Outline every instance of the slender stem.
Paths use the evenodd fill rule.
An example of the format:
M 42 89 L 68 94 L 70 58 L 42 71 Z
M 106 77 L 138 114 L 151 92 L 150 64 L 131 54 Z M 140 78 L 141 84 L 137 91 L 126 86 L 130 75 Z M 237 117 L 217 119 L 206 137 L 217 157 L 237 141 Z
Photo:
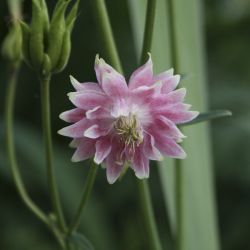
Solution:
M 183 173 L 182 164 L 181 160 L 176 159 L 174 163 L 175 167 L 175 198 L 176 220 L 176 225 L 175 240 L 176 250 L 182 250 L 184 249 L 183 240 L 183 215 L 182 211 L 183 203 L 183 186 L 182 188 L 183 182 Z M 169 0 L 169 13 L 168 11 L 169 17 L 170 41 L 171 53 L 171 57 L 172 65 L 178 73 L 179 69 L 178 55 L 177 42 L 177 38 L 175 18 L 175 5 L 174 0 Z
M 93 187 L 94 182 L 96 177 L 98 166 L 99 165 L 93 164 L 90 169 L 88 175 L 87 179 L 83 193 L 78 209 L 75 217 L 69 229 L 68 233 L 69 235 L 76 230 L 79 226 L 81 218 L 82 213 L 85 206 L 88 200 Z
M 155 220 L 153 212 L 152 204 L 147 180 L 137 180 L 137 184 L 138 188 L 139 198 L 144 219 L 145 227 L 147 234 L 150 249 L 154 250 L 158 250 L 162 249 Z
M 44 138 L 45 150 L 46 159 L 47 173 L 49 188 L 51 197 L 51 201 L 53 206 L 54 211 L 56 212 L 58 223 L 62 231 L 66 231 L 66 227 L 60 201 L 59 194 L 56 184 L 55 173 L 54 175 L 53 159 L 52 136 L 51 130 L 50 109 L 50 76 L 46 77 L 44 77 L 40 79 L 41 83 L 41 96 L 42 104 L 41 102 L 42 110 L 43 133 Z
M 116 45 L 115 43 L 113 34 L 108 15 L 106 6 L 104 0 L 93 0 L 91 1 L 94 15 L 93 15 L 96 19 L 97 24 L 100 29 L 101 35 L 105 49 L 107 53 L 110 58 L 112 65 L 120 72 L 122 72 L 122 68 L 120 60 L 117 51 Z
M 145 24 L 144 35 L 143 45 L 141 57 L 141 64 L 142 64 L 146 61 L 147 57 L 147 53 L 150 52 L 151 48 L 152 41 L 153 35 L 153 31 L 155 16 L 156 4 L 156 0 L 148 0 L 146 16 L 146 20 Z
M 175 197 L 176 217 L 176 250 L 182 250 L 183 248 L 183 222 L 182 209 L 183 203 L 182 194 L 183 196 L 182 187 L 183 181 L 182 177 L 183 173 L 182 169 L 181 162 L 180 160 L 175 160 L 175 192 L 176 196 Z
M 7 152 L 10 163 L 10 166 L 14 182 L 17 190 L 21 198 L 24 203 L 36 216 L 40 220 L 48 226 L 48 221 L 47 217 L 41 209 L 32 201 L 27 192 L 24 186 L 19 170 L 16 158 L 15 148 L 14 144 L 13 125 L 14 107 L 16 87 L 17 82 L 17 78 L 19 70 L 19 65 L 9 66 L 9 76 L 8 80 L 6 97 L 5 110 L 6 133 L 7 145 Z

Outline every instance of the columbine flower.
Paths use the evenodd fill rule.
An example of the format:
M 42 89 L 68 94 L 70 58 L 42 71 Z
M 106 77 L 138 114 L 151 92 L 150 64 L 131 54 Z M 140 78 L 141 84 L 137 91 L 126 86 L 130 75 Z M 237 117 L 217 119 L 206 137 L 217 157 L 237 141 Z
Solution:
M 173 75 L 173 69 L 154 76 L 152 70 L 152 63 L 151 58 L 142 66 L 135 71 L 130 78 L 128 86 L 124 77 L 116 71 L 102 59 L 97 56 L 95 63 L 95 70 L 98 83 L 88 82 L 81 84 L 71 76 L 71 81 L 76 91 L 69 94 L 69 98 L 76 108 L 62 113 L 59 117 L 65 121 L 73 124 L 60 130 L 59 134 L 73 138 L 73 140 L 70 145 L 76 150 L 72 158 L 73 163 L 93 157 L 96 164 L 101 164 L 106 168 L 108 183 L 114 183 L 120 175 L 127 162 L 134 171 L 136 176 L 141 179 L 149 177 L 149 160 L 161 160 L 163 156 L 182 159 L 187 156 L 183 149 L 176 143 L 181 141 L 184 136 L 177 127 L 176 124 L 184 123 L 191 120 L 197 116 L 199 112 L 189 111 L 190 105 L 184 104 L 183 100 L 186 94 L 186 89 L 182 88 L 175 90 L 180 80 L 180 75 Z

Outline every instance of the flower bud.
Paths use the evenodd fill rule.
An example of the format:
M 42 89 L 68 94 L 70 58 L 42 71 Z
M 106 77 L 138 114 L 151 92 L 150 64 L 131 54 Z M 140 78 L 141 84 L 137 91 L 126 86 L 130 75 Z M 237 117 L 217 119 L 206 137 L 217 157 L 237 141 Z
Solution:
M 68 62 L 71 50 L 71 35 L 70 30 L 66 30 L 64 35 L 63 42 L 62 46 L 61 53 L 59 60 L 56 66 L 53 71 L 54 73 L 58 73 L 62 71 L 64 69 Z
M 2 45 L 2 53 L 5 58 L 14 63 L 18 63 L 21 59 L 22 53 L 22 34 L 21 30 L 20 25 L 19 23 L 13 23 L 13 24 L 11 27 L 9 32 L 5 38 Z
M 65 19 L 64 15 L 68 4 L 69 4 L 69 0 L 59 0 L 59 1 L 56 6 L 54 11 L 53 14 L 50 27 L 48 39 L 48 54 L 50 58 L 51 62 L 52 69 L 54 69 L 56 66 L 58 64 L 62 48 L 64 35 L 65 31 Z
M 27 24 L 21 21 L 20 22 L 20 26 L 21 26 L 23 42 L 22 43 L 22 55 L 25 62 L 31 67 L 30 61 L 31 63 L 30 55 L 29 46 L 30 32 L 31 34 L 30 28 Z
M 41 0 L 32 0 L 32 15 L 31 30 L 29 42 L 29 46 L 30 56 L 32 65 L 38 72 L 43 62 L 44 46 L 44 16 L 39 1 Z
M 48 54 L 45 53 L 43 58 L 42 73 L 43 76 L 48 76 L 50 74 L 51 68 L 51 62 L 49 57 Z

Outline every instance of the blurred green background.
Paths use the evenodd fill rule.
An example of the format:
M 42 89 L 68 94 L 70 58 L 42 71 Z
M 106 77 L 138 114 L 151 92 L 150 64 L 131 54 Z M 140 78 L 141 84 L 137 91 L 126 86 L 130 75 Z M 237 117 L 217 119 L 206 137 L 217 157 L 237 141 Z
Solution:
M 203 6 L 204 29 L 206 52 L 206 68 L 208 81 L 209 105 L 211 109 L 227 108 L 233 111 L 233 117 L 211 122 L 212 140 L 212 150 L 214 154 L 214 165 L 217 207 L 222 250 L 250 249 L 249 231 L 250 223 L 250 90 L 250 2 L 246 0 L 205 0 Z M 88 163 L 73 164 L 69 162 L 73 151 L 67 147 L 69 140 L 56 135 L 56 131 L 66 125 L 57 117 L 61 112 L 72 107 L 66 95 L 72 88 L 67 77 L 71 74 L 80 81 L 94 81 L 95 77 L 93 68 L 94 58 L 97 53 L 106 58 L 94 20 L 89 1 L 81 0 L 80 12 L 72 38 L 72 54 L 67 68 L 60 74 L 53 77 L 51 86 L 52 102 L 52 118 L 55 147 L 55 159 L 58 177 L 58 181 L 68 220 L 74 212 L 81 194 L 88 168 Z M 100 170 L 91 200 L 86 209 L 82 221 L 81 230 L 94 244 L 97 249 L 105 250 L 120 249 L 146 249 L 145 238 L 138 205 L 134 194 L 135 184 L 130 170 L 123 180 L 111 186 L 106 182 L 105 171 Z M 25 181 L 32 197 L 44 210 L 49 211 L 50 207 L 45 176 L 41 131 L 39 84 L 34 73 L 24 64 L 21 70 L 17 91 L 15 132 L 18 157 Z M 46 228 L 27 210 L 18 197 L 11 178 L 7 163 L 4 140 L 3 111 L 6 83 L 6 62 L 0 57 L 0 221 L 0 249 L 13 250 L 40 250 L 58 249 L 53 238 L 48 232 Z M 136 47 L 132 33 L 132 28 L 127 1 L 107 0 L 107 5 L 121 59 L 127 76 L 131 73 L 136 66 Z M 165 211 L 162 194 L 158 183 L 159 179 L 156 168 L 152 168 L 150 181 L 158 224 L 164 247 L 172 246 L 172 240 L 169 236 L 169 223 Z M 10 19 L 5 1 L 0 1 L 0 44 L 6 33 Z M 30 19 L 30 1 L 26 0 L 24 4 L 23 14 L 25 21 Z M 48 1 L 51 9 L 56 1 Z

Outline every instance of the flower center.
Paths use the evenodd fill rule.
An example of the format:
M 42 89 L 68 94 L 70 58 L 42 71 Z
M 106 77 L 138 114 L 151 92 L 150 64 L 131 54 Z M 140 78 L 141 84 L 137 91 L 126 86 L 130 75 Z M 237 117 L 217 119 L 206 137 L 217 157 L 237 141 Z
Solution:
M 140 144 L 143 140 L 142 132 L 138 125 L 138 123 L 135 115 L 133 114 L 128 115 L 130 116 L 120 116 L 116 121 L 114 126 L 116 133 L 120 136 L 121 140 L 121 141 L 125 143 L 125 146 L 132 146 L 132 150 L 133 149 Z

